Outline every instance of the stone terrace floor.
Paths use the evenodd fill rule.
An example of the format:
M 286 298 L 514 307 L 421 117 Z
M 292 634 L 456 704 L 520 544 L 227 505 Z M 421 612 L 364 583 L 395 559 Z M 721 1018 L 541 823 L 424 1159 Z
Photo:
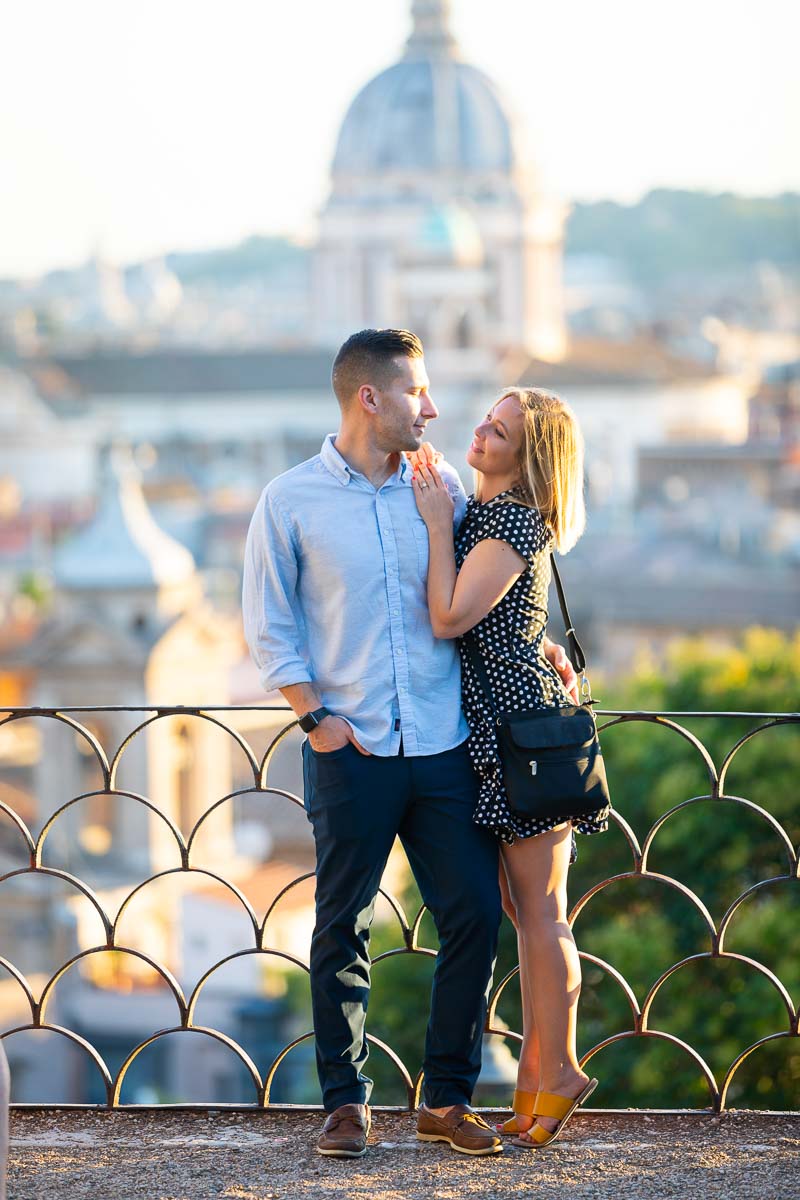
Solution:
M 706 1115 L 578 1114 L 561 1139 L 545 1152 L 527 1152 L 507 1146 L 503 1154 L 480 1160 L 453 1153 L 446 1145 L 417 1143 L 412 1116 L 375 1113 L 369 1152 L 362 1160 L 333 1160 L 314 1154 L 313 1143 L 322 1118 L 317 1114 L 156 1111 L 22 1111 L 12 1112 L 8 1200 L 212 1200 L 274 1200 L 279 1197 L 313 1200 L 336 1196 L 365 1200 L 461 1200 L 523 1197 L 527 1200 L 613 1200 L 623 1197 L 693 1200 L 797 1200 L 800 1195 L 800 1114 L 780 1115 L 734 1112 L 716 1118 Z

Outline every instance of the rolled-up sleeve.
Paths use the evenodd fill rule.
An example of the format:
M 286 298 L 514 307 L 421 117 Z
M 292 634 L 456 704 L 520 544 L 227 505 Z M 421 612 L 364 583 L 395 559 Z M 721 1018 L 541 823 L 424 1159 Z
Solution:
M 298 554 L 287 516 L 278 497 L 271 494 L 268 486 L 261 495 L 249 527 L 245 550 L 243 584 L 243 616 L 245 637 L 252 657 L 258 669 L 261 683 L 266 692 L 293 684 L 311 682 L 309 666 L 303 651 L 304 638 L 297 614 L 296 591 L 298 575 Z

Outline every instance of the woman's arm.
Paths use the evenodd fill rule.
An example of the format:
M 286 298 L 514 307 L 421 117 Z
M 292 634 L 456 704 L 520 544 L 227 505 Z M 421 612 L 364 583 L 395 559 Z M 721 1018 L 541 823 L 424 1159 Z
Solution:
M 499 602 L 526 567 L 525 559 L 503 541 L 491 539 L 480 542 L 467 556 L 460 573 L 456 573 L 453 539 L 452 502 L 440 493 L 435 475 L 423 473 L 424 463 L 415 463 L 414 491 L 418 508 L 429 530 L 430 556 L 428 582 L 428 600 L 434 634 L 442 638 L 454 638 L 472 628 Z M 542 646 L 543 655 L 558 673 L 565 688 L 575 703 L 579 703 L 578 681 L 564 647 L 545 636 Z
M 456 572 L 453 538 L 453 504 L 441 479 L 435 468 L 421 466 L 416 472 L 413 483 L 418 509 L 428 529 L 430 552 L 428 579 L 428 601 L 432 628 L 435 636 L 442 638 L 457 638 L 477 624 L 502 598 L 527 567 L 525 559 L 506 542 L 494 539 L 483 540 L 467 555 L 460 572 Z
M 451 535 L 449 550 L 439 549 L 440 540 L 432 536 L 428 586 L 428 598 L 434 635 L 441 638 L 455 638 L 461 636 L 481 621 L 499 602 L 528 566 L 520 554 L 505 542 L 493 539 L 482 540 L 468 555 L 456 577 Z M 454 582 L 448 582 L 444 573 L 437 571 L 439 560 L 447 552 L 453 561 L 452 573 L 455 577 Z

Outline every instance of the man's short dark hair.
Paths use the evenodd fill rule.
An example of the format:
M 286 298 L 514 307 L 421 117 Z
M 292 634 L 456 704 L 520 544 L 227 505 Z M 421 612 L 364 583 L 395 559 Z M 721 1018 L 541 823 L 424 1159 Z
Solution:
M 341 407 L 346 406 L 361 386 L 366 383 L 373 383 L 378 386 L 386 386 L 396 375 L 395 360 L 399 357 L 423 357 L 423 348 L 420 339 L 408 330 L 387 328 L 383 329 L 365 329 L 350 336 L 339 349 L 332 370 L 332 386 Z

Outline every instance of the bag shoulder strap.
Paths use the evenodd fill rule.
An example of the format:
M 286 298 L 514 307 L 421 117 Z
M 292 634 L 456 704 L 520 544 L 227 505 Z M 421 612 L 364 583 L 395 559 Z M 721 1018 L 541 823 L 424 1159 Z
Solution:
M 553 576 L 555 583 L 566 634 L 568 640 L 571 660 L 577 673 L 581 675 L 585 673 L 586 663 L 585 656 L 576 634 L 569 612 L 563 586 L 554 554 L 551 550 L 550 557 Z

